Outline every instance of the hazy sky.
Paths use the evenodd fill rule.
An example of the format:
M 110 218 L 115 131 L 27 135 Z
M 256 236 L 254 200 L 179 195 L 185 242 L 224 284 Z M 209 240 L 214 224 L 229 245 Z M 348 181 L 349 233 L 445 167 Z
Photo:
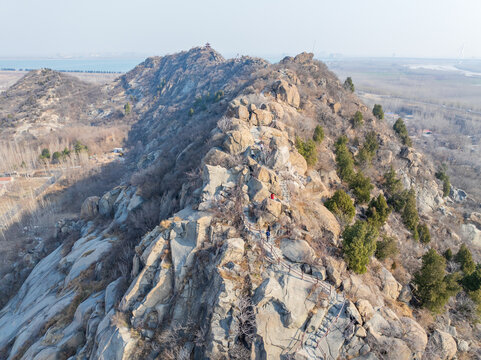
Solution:
M 273 57 L 313 50 L 318 55 L 336 53 L 351 56 L 449 57 L 459 58 L 463 47 L 465 58 L 481 57 L 481 0 L 475 0 L 294 0 L 245 0 L 241 1 L 223 0 L 134 0 L 0 0 L 0 57 L 31 56 L 98 55 L 133 53 L 140 55 L 160 55 L 186 49 L 209 42 L 217 50 L 227 56 L 243 54 Z

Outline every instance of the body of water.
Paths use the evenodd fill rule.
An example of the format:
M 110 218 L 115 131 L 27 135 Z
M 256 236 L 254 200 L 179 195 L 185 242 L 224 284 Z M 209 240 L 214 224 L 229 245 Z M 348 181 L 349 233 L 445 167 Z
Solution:
M 142 58 L 112 58 L 110 59 L 0 59 L 0 70 L 31 70 L 44 68 L 48 68 L 53 70 L 73 72 L 77 71 L 82 72 L 109 72 L 122 73 L 130 70 L 146 59 Z

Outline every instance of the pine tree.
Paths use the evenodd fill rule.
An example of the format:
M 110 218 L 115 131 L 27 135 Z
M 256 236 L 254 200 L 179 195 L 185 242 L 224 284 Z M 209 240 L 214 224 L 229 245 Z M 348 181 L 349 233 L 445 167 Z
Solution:
M 299 153 L 300 154 L 305 158 L 307 165 L 312 166 L 316 164 L 318 159 L 317 158 L 316 145 L 315 141 L 310 139 L 304 142 L 300 137 L 296 137 L 296 141 L 295 144 L 297 149 Z
M 323 141 L 324 137 L 324 130 L 322 126 L 318 125 L 315 128 L 313 136 L 313 140 L 317 143 L 321 143 Z
M 347 147 L 347 137 L 341 136 L 337 141 L 335 145 L 335 149 L 337 168 L 338 174 L 341 179 L 345 181 L 349 181 L 354 174 L 354 161 L 351 153 Z
M 428 227 L 424 222 L 423 224 L 419 224 L 417 228 L 417 231 L 419 235 L 419 239 L 421 243 L 426 244 L 430 242 L 431 240 L 430 232 Z
M 357 128 L 361 126 L 363 123 L 364 122 L 362 113 L 360 111 L 356 111 L 355 115 L 354 116 L 351 121 L 352 123 L 353 128 Z
M 382 106 L 378 104 L 375 104 L 373 108 L 373 114 L 376 118 L 380 120 L 384 119 L 384 112 Z
M 453 254 L 451 249 L 449 247 L 443 254 L 443 255 L 447 261 L 451 261 L 453 258 Z
M 124 105 L 124 109 L 125 115 L 129 115 L 131 111 L 131 106 L 129 102 L 128 102 Z
M 376 198 L 371 199 L 366 213 L 369 222 L 378 228 L 382 227 L 386 221 L 391 211 L 389 207 L 383 194 L 378 194 L 380 195 Z
M 416 203 L 416 199 L 414 190 L 410 189 L 407 195 L 407 197 L 403 212 L 402 213 L 402 218 L 403 222 L 408 229 L 413 233 L 413 236 L 417 241 L 419 237 L 417 229 L 417 226 L 419 222 L 419 218 Z
M 364 175 L 360 170 L 349 180 L 349 187 L 352 191 L 356 199 L 356 203 L 361 204 L 368 202 L 370 198 L 370 192 L 374 187 L 371 183 L 370 179 Z
M 401 191 L 402 190 L 402 186 L 401 181 L 397 176 L 397 175 L 393 167 L 391 165 L 390 170 L 388 170 L 384 175 L 384 186 L 389 194 L 392 195 Z
M 422 267 L 414 276 L 414 282 L 417 287 L 416 291 L 415 291 L 423 306 L 436 313 L 440 312 L 447 302 L 449 298 L 459 292 L 460 288 L 457 282 L 459 279 L 459 275 L 453 274 L 445 275 L 445 269 L 446 263 L 444 258 L 433 249 L 430 249 L 422 258 Z
M 376 249 L 376 240 L 378 236 L 378 232 L 376 228 L 364 221 L 357 220 L 353 226 L 347 226 L 343 233 L 343 251 L 345 260 L 349 268 L 355 272 L 361 274 L 366 272 L 370 257 L 373 255 Z
M 462 244 L 458 252 L 455 257 L 455 260 L 459 263 L 464 274 L 469 275 L 475 270 L 476 266 L 476 265 L 473 260 L 472 257 L 471 251 L 469 250 L 465 244 Z
M 405 124 L 402 118 L 398 118 L 393 127 L 393 128 L 398 135 L 401 139 L 403 144 L 410 147 L 412 146 L 412 142 L 410 138 Z
M 360 165 L 371 164 L 373 157 L 374 157 L 379 146 L 376 133 L 372 131 L 367 133 L 365 141 L 357 156 L 357 160 Z
M 355 91 L 355 88 L 351 77 L 347 77 L 345 81 L 343 86 L 345 89 L 350 91 L 353 92 Z
M 45 149 L 42 149 L 41 153 L 40 158 L 45 159 L 50 159 L 51 156 L 50 152 L 48 148 L 43 148 Z
M 481 289 L 481 264 L 477 264 L 477 265 L 474 271 L 468 275 L 465 275 L 462 281 L 462 283 L 465 289 L 469 291 L 476 291 L 480 289 Z
M 436 172 L 435 176 L 440 180 L 443 182 L 443 197 L 447 197 L 450 193 L 451 186 L 449 176 L 446 174 L 447 170 L 447 165 L 443 164 L 440 169 Z
M 352 200 L 346 192 L 342 190 L 337 190 L 331 198 L 326 201 L 324 205 L 334 214 L 338 217 L 344 222 L 348 223 L 352 220 L 355 215 L 356 211 Z

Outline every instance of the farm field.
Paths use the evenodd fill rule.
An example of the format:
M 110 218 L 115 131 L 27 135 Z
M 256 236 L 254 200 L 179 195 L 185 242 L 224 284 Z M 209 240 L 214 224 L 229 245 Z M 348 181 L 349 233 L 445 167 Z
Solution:
M 446 163 L 454 186 L 465 190 L 477 199 L 481 199 L 481 192 L 479 180 L 481 173 L 481 60 L 465 60 L 393 59 L 353 59 L 327 62 L 329 66 L 342 80 L 349 76 L 353 79 L 357 93 L 365 103 L 372 107 L 376 103 L 382 104 L 388 121 L 392 124 L 399 117 L 403 117 L 416 147 L 422 149 L 439 165 Z M 430 135 L 423 136 L 423 130 L 429 130 Z

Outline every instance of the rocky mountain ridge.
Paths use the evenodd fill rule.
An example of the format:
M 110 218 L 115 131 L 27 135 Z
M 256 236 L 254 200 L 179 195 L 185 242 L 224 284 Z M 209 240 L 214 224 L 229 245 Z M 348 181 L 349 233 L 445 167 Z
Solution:
M 420 216 L 430 227 L 433 239 L 429 245 L 440 250 L 467 240 L 452 202 L 443 198 L 433 165 L 414 149 L 403 147 L 389 126 L 375 117 L 324 65 L 305 53 L 272 65 L 258 59 L 244 58 L 227 61 L 210 48 L 197 48 L 176 55 L 149 59 L 118 80 L 127 97 L 134 96 L 133 111 L 139 117 L 129 136 L 133 174 L 132 180 L 98 197 L 86 198 L 79 222 L 60 225 L 58 236 L 59 247 L 37 264 L 18 292 L 0 312 L 0 350 L 6 359 L 367 359 L 448 359 L 479 355 L 480 326 L 458 323 L 446 313 L 425 327 L 420 316 L 413 316 L 411 280 L 428 246 L 414 241 L 397 213 L 390 214 L 382 233 L 396 237 L 400 253 L 397 265 L 372 258 L 367 273 L 359 275 L 347 269 L 341 253 L 343 221 L 326 208 L 323 201 L 345 186 L 336 171 L 335 143 L 338 137 L 361 138 L 373 130 L 380 145 L 370 166 L 364 170 L 375 184 L 371 192 L 374 197 L 383 192 L 379 176 L 393 164 L 405 188 L 415 187 Z M 309 165 L 299 149 L 299 138 L 308 138 L 319 123 L 324 127 L 325 138 L 316 148 L 317 163 Z M 361 129 L 352 128 L 350 120 L 356 111 L 363 112 L 365 124 Z M 73 242 L 63 241 L 77 227 L 81 230 Z M 366 215 L 366 205 L 356 205 L 358 219 Z M 362 147 L 353 142 L 353 154 Z

